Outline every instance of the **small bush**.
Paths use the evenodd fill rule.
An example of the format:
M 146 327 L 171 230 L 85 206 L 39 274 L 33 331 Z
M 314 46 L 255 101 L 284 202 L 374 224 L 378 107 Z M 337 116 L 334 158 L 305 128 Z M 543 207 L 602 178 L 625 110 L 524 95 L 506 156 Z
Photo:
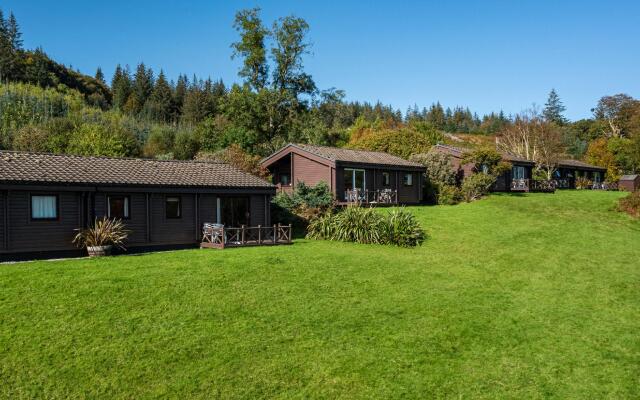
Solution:
M 403 209 L 394 209 L 387 215 L 384 221 L 387 231 L 385 235 L 389 242 L 388 243 L 403 247 L 413 247 L 423 243 L 426 234 L 413 214 Z
M 491 187 L 496 182 L 496 176 L 482 173 L 476 173 L 464 179 L 461 189 L 462 195 L 465 201 L 470 202 L 479 199 L 488 194 Z
M 371 208 L 365 208 L 358 206 L 350 206 L 335 214 L 329 213 L 315 219 L 309 224 L 307 237 L 313 239 L 330 240 L 371 244 L 391 244 L 403 247 L 411 247 L 419 245 L 424 241 L 425 234 L 419 223 L 411 213 L 401 209 L 392 210 L 388 214 L 384 215 Z
M 461 191 L 457 186 L 453 185 L 441 185 L 438 187 L 437 200 L 438 205 L 453 205 L 457 204 L 461 201 L 463 197 Z
M 427 153 L 414 155 L 410 157 L 410 161 L 418 162 L 426 167 L 424 191 L 424 197 L 427 202 L 433 204 L 442 204 L 439 200 L 439 191 L 442 186 L 452 186 L 456 184 L 457 176 L 457 172 L 451 162 L 451 156 L 437 151 L 430 151 Z
M 576 189 L 582 190 L 583 189 L 588 189 L 592 187 L 592 181 L 584 177 L 579 177 L 575 179 L 575 185 Z
M 126 228 L 123 222 L 118 219 L 111 219 L 104 217 L 105 218 L 95 220 L 92 227 L 75 230 L 78 232 L 72 242 L 79 247 L 88 247 L 112 245 L 119 247 L 124 250 L 126 249 L 124 244 L 130 232 Z
M 309 186 L 302 182 L 298 182 L 291 194 L 285 192 L 281 192 L 276 195 L 272 201 L 273 209 L 273 216 L 274 220 L 282 223 L 291 223 L 295 225 L 306 225 L 307 222 L 316 218 L 330 210 L 334 207 L 334 200 L 333 195 L 329 187 L 325 182 L 321 182 L 315 186 Z
M 636 218 L 640 218 L 640 191 L 636 191 L 631 193 L 625 197 L 619 200 L 618 209 L 620 211 L 625 212 Z

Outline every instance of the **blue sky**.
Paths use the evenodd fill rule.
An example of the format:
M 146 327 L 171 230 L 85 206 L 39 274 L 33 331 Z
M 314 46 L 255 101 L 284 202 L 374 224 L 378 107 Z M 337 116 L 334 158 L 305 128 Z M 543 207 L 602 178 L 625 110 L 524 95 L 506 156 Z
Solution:
M 453 2 L 363 1 L 136 1 L 85 1 L 3 0 L 0 6 L 5 12 L 13 11 L 21 24 L 26 48 L 41 46 L 55 59 L 91 75 L 100 65 L 109 79 L 117 63 L 135 65 L 142 60 L 157 71 L 161 67 L 171 79 L 182 73 L 222 79 L 227 83 L 237 81 L 238 60 L 231 60 L 230 43 L 238 38 L 232 27 L 234 13 L 241 8 L 260 6 L 267 24 L 280 16 L 294 14 L 307 20 L 311 27 L 309 39 L 313 44 L 313 52 L 304 63 L 320 89 L 334 87 L 345 90 L 349 100 L 380 101 L 405 111 L 411 105 L 427 106 L 436 100 L 447 106 L 462 105 L 480 113 L 502 110 L 513 114 L 536 104 L 543 105 L 550 88 L 555 87 L 567 108 L 566 115 L 572 120 L 587 117 L 600 96 L 622 92 L 640 98 L 640 1 L 457 1 Z

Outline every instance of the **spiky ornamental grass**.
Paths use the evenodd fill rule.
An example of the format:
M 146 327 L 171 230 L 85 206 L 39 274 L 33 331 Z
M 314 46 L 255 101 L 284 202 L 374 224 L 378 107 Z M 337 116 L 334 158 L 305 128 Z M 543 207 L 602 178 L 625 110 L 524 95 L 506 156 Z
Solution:
M 395 209 L 385 215 L 372 208 L 364 208 L 356 205 L 352 205 L 335 214 L 327 214 L 312 221 L 308 228 L 308 238 L 371 244 L 391 244 L 404 247 L 411 247 L 419 245 L 424 241 L 425 236 L 424 232 L 416 218 L 409 212 L 403 209 Z

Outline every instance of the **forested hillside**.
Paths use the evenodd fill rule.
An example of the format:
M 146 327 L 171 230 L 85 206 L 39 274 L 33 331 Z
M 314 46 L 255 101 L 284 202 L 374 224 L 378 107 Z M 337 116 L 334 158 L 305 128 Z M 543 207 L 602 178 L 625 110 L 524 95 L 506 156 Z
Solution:
M 0 12 L 0 148 L 30 151 L 100 155 L 188 159 L 196 157 L 213 157 L 238 161 L 254 168 L 258 159 L 290 141 L 387 151 L 405 157 L 426 151 L 435 143 L 466 137 L 462 144 L 488 144 L 495 140 L 468 140 L 474 136 L 505 138 L 499 143 L 505 151 L 521 152 L 535 160 L 549 149 L 554 149 L 554 157 L 572 157 L 608 167 L 610 180 L 622 173 L 640 170 L 640 101 L 623 94 L 605 96 L 593 107 L 593 118 L 569 122 L 563 115 L 564 107 L 557 93 L 552 89 L 544 109 L 516 115 L 505 115 L 502 111 L 480 116 L 463 107 L 446 108 L 437 102 L 428 107 L 414 106 L 403 112 L 386 105 L 345 101 L 343 90 L 318 88 L 312 76 L 305 71 L 304 60 L 310 51 L 307 21 L 294 16 L 283 17 L 269 24 L 261 20 L 259 8 L 238 11 L 233 26 L 239 35 L 230 55 L 242 61 L 238 83 L 228 85 L 217 79 L 181 75 L 174 81 L 141 63 L 133 69 L 119 64 L 109 82 L 99 67 L 93 78 L 55 62 L 42 49 L 24 50 L 18 22 L 12 13 L 6 17 Z M 516 140 L 527 141 L 529 148 L 522 149 Z

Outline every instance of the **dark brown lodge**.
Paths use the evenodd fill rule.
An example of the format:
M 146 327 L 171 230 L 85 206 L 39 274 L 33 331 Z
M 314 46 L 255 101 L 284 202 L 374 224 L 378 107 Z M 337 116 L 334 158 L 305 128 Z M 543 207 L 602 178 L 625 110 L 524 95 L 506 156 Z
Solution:
M 204 222 L 220 223 L 230 226 L 270 224 L 270 201 L 275 192 L 275 187 L 267 182 L 223 163 L 188 161 L 168 161 L 43 154 L 0 151 L 0 260 L 58 255 L 77 255 L 82 253 L 71 244 L 76 228 L 89 226 L 94 219 L 104 216 L 123 219 L 131 233 L 127 245 L 130 251 L 194 246 L 200 243 Z
M 308 185 L 314 186 L 324 181 L 330 188 L 338 203 L 397 204 L 413 204 L 420 203 L 422 199 L 422 181 L 425 170 L 424 166 L 386 153 L 302 144 L 289 144 L 263 160 L 261 164 L 271 172 L 274 182 L 281 191 L 291 191 L 296 182 L 303 182 Z

